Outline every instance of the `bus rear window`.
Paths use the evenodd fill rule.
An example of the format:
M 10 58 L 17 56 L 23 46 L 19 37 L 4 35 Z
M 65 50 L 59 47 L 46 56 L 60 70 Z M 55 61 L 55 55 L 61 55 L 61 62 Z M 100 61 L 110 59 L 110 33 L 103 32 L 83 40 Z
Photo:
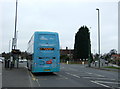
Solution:
M 56 59 L 56 57 L 39 57 L 39 59 Z
M 39 59 L 50 59 L 50 57 L 39 57 Z

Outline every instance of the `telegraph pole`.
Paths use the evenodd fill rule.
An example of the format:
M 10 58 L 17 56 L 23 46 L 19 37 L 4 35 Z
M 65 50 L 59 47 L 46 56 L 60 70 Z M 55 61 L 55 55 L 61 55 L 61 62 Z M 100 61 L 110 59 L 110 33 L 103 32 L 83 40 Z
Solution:
M 9 53 L 10 51 L 10 45 L 11 47 L 10 43 L 11 45 L 11 40 L 9 40 Z
M 15 26 L 14 37 L 12 43 L 12 49 L 16 49 L 17 41 L 16 31 L 17 25 L 17 12 L 18 0 L 16 0 L 16 5 L 15 18 Z
M 14 53 L 15 49 L 16 51 L 17 43 L 17 30 L 16 32 L 17 24 L 17 12 L 18 0 L 16 0 L 16 4 L 15 15 L 15 26 L 14 31 L 15 29 L 14 34 L 14 38 L 12 40 L 12 56 L 13 58 L 11 60 L 11 68 L 15 66 L 15 60 L 17 59 L 17 55 L 15 54 Z M 17 64 L 18 64 L 18 63 L 17 62 Z

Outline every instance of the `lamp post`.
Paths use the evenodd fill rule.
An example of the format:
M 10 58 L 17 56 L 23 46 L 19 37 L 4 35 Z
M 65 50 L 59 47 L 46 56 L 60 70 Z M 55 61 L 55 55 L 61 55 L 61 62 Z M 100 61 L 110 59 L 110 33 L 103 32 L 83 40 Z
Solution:
M 12 44 L 12 49 L 16 49 L 17 41 L 17 37 L 16 36 L 17 32 L 16 34 L 17 21 L 17 12 L 18 0 L 16 0 L 16 5 L 15 18 L 15 29 L 14 36 Z
M 16 49 L 17 45 L 17 30 L 16 32 L 17 24 L 17 12 L 18 0 L 16 0 L 16 4 L 15 15 L 15 27 L 14 38 L 12 40 L 12 51 Z M 13 59 L 11 65 L 12 63 L 11 68 L 14 67 L 16 58 L 16 54 L 12 54 Z
M 98 8 L 96 9 L 98 12 L 98 47 L 99 59 L 99 69 L 100 67 L 100 14 L 99 16 L 100 13 Z
M 9 51 L 10 53 L 10 48 L 11 40 L 9 40 Z

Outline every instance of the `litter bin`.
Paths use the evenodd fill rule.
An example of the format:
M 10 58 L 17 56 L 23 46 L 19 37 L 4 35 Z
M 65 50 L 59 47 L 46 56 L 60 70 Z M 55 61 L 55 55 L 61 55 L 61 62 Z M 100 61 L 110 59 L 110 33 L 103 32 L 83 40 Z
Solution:
M 11 67 L 10 66 L 10 60 L 7 60 L 7 68 Z
M 10 60 L 5 60 L 5 68 L 9 68 L 9 66 Z
M 5 60 L 5 68 L 7 68 L 7 60 Z

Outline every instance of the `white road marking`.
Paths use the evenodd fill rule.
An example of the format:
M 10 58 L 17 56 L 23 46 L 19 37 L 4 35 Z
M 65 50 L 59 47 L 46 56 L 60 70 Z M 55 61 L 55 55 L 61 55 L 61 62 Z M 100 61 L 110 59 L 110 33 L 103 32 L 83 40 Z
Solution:
M 29 67 L 25 66 L 23 67 L 27 68 Z
M 28 75 L 30 83 L 30 87 L 33 87 L 32 84 L 31 76 L 29 75 Z M 31 74 L 29 73 L 31 72 L 27 71 L 28 74 Z
M 114 82 L 102 81 L 95 81 L 98 82 L 103 83 L 114 84 L 120 84 L 119 82 Z
M 90 74 L 94 74 L 92 73 L 87 73 Z
M 77 69 L 69 68 L 69 70 L 78 71 Z
M 104 78 L 101 78 L 89 77 L 82 77 L 85 78 L 95 79 L 99 79 L 108 80 L 117 80 L 115 79 Z
M 36 81 L 39 87 L 40 87 L 40 83 L 39 83 L 37 78 L 30 72 L 29 72 L 32 78 L 32 80 Z
M 72 75 L 75 77 L 80 78 L 80 77 L 76 75 Z
M 65 78 L 63 79 L 68 79 L 68 78 L 62 75 L 60 75 L 58 76 Z
M 95 81 L 90 81 L 93 83 L 106 87 L 111 87 L 97 82 Z
M 86 71 L 87 74 L 94 75 L 101 77 L 105 77 L 105 76 L 98 74 L 87 72 Z
M 37 82 L 39 87 L 40 87 L 40 84 L 37 78 L 36 81 Z
M 66 74 L 70 74 L 71 73 L 65 72 Z
M 65 73 L 75 77 L 80 78 L 80 76 L 77 76 L 77 75 L 66 72 Z
M 65 79 L 69 79 L 67 77 L 59 74 L 58 73 L 53 73 L 57 75 L 58 74 L 58 76 L 63 77 Z
M 94 74 L 101 77 L 105 77 L 105 76 L 97 74 Z
M 62 69 L 64 69 L 64 67 L 59 68 Z
M 94 73 L 86 72 L 88 74 L 92 74 Z

